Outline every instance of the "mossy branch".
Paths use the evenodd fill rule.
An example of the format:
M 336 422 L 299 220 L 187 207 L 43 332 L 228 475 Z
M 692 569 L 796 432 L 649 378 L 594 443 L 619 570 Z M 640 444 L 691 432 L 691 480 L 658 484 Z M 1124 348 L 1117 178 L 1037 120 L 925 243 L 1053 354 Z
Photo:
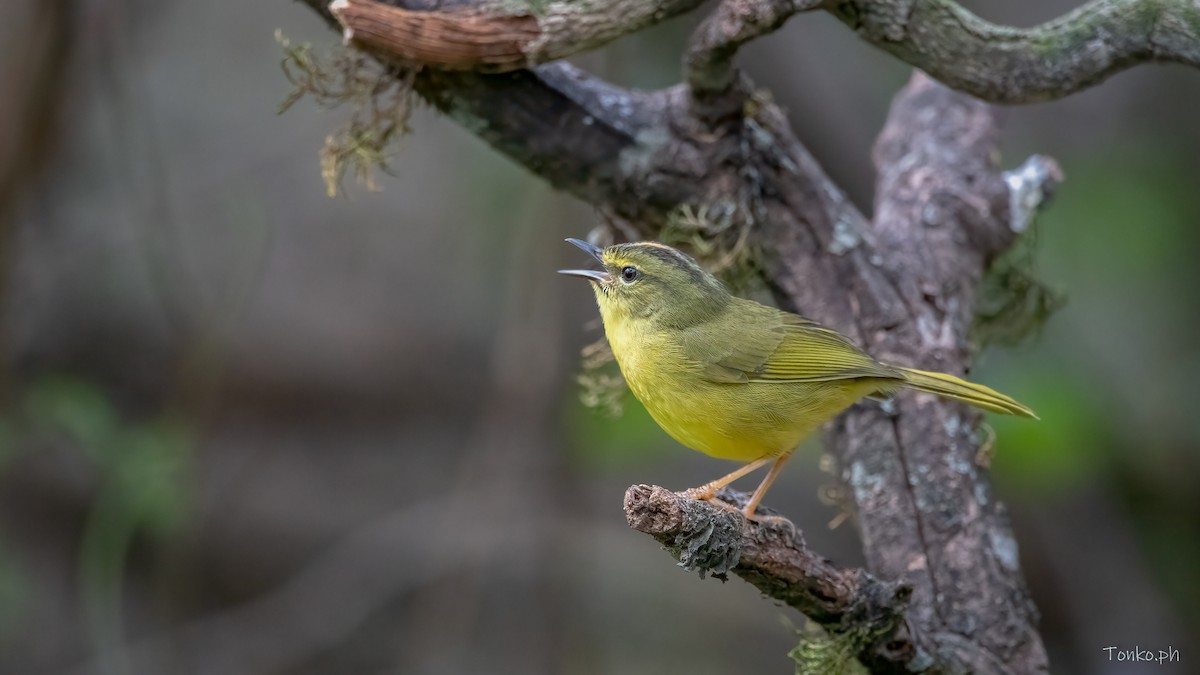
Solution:
M 821 8 L 830 11 L 865 40 L 956 89 L 992 102 L 1019 103 L 1056 99 L 1097 84 L 1117 72 L 1144 62 L 1174 62 L 1200 67 L 1200 7 L 1191 0 L 1094 0 L 1059 18 L 1031 28 L 1016 28 L 989 23 L 951 0 L 724 0 L 697 30 L 686 58 L 688 85 L 702 95 L 724 91 L 736 80 L 731 60 L 741 45 L 777 28 L 794 14 Z M 375 0 L 334 0 L 327 9 L 342 24 L 345 40 L 388 54 L 388 58 L 417 66 L 481 72 L 507 72 L 557 60 L 601 46 L 615 39 L 696 8 L 700 0 L 552 0 L 534 3 L 511 0 L 482 0 L 441 10 L 418 10 Z
M 831 11 L 862 38 L 955 89 L 994 103 L 1026 103 L 1058 99 L 1098 84 L 1118 72 L 1144 62 L 1174 62 L 1200 68 L 1200 6 L 1192 0 L 1094 0 L 1055 20 L 1029 28 L 1016 28 L 994 24 L 976 16 L 953 0 L 850 0 L 833 4 Z
M 628 524 L 635 530 L 648 534 L 668 549 L 683 568 L 723 579 L 731 572 L 767 595 L 796 609 L 825 629 L 824 647 L 834 645 L 877 670 L 903 670 L 904 664 L 928 658 L 909 630 L 905 616 L 913 587 L 903 583 L 882 581 L 860 569 L 841 568 L 809 549 L 801 535 L 785 525 L 751 523 L 740 515 L 705 501 L 694 500 L 659 486 L 633 485 L 625 492 L 624 507 Z M 750 496 L 727 488 L 718 497 L 740 507 Z

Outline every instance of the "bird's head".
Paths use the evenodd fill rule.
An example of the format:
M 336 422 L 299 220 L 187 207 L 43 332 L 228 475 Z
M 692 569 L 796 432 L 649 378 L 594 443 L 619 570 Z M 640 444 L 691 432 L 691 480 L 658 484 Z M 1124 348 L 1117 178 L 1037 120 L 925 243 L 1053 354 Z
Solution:
M 719 312 L 728 302 L 731 296 L 720 281 L 700 267 L 693 258 L 671 247 L 655 242 L 624 243 L 602 248 L 577 239 L 566 240 L 590 254 L 601 266 L 601 270 L 559 270 L 564 274 L 581 277 L 590 280 L 606 326 L 617 321 L 644 319 L 664 325 L 681 328 L 707 319 Z

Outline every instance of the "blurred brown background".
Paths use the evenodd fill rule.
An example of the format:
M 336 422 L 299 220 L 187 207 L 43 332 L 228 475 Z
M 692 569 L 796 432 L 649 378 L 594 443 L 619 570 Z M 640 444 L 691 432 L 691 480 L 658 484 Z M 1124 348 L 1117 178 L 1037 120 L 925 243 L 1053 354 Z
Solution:
M 462 130 L 423 107 L 378 193 L 352 186 L 350 198 L 327 199 L 316 158 L 323 139 L 347 114 L 302 102 L 281 117 L 274 110 L 288 92 L 273 31 L 326 46 L 339 39 L 299 4 L 7 0 L 0 13 L 0 343 L 0 673 L 427 674 L 532 674 L 787 673 L 800 616 L 763 600 L 742 582 L 700 581 L 624 524 L 619 499 L 630 482 L 691 487 L 728 469 L 674 444 L 632 402 L 620 421 L 600 416 L 578 404 L 579 347 L 598 336 L 591 293 L 553 270 L 581 263 L 563 236 L 582 236 L 600 221 L 588 208 L 548 188 Z M 1200 630 L 1200 273 L 1200 74 L 1181 67 L 1143 66 L 1063 102 L 1006 110 L 1006 166 L 1035 151 L 1057 156 L 1069 178 L 1040 224 L 1037 263 L 1041 278 L 1070 297 L 1037 338 L 981 354 L 974 378 L 1016 395 L 1043 415 L 1040 424 L 995 419 L 997 489 L 1010 508 L 1056 673 L 1200 673 Z M 790 110 L 800 137 L 864 208 L 871 200 L 870 146 L 907 71 L 824 15 L 812 14 L 748 49 L 742 64 Z M 828 529 L 837 512 L 817 498 L 832 476 L 819 470 L 816 444 L 786 473 L 770 502 L 793 518 L 815 548 L 846 565 L 860 560 L 852 522 Z M 579 62 L 622 84 L 653 88 L 674 83 L 689 17 L 621 41 Z M 987 18 L 1026 26 L 1059 15 L 1075 3 L 969 3 Z M 1182 664 L 1109 663 L 1103 647 L 1180 648 Z

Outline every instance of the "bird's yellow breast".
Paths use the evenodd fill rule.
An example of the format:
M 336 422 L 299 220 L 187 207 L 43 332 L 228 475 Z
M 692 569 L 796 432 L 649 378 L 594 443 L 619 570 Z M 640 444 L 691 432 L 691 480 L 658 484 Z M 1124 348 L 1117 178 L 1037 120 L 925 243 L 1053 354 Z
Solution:
M 606 317 L 605 325 L 609 341 L 624 376 L 632 391 L 660 426 L 683 445 L 718 458 L 749 461 L 789 452 L 822 423 L 870 391 L 871 387 L 858 381 L 808 383 L 790 382 L 762 382 L 730 383 L 714 382 L 704 376 L 704 365 L 688 357 L 678 341 L 677 332 L 653 330 L 647 322 L 635 320 L 610 320 Z

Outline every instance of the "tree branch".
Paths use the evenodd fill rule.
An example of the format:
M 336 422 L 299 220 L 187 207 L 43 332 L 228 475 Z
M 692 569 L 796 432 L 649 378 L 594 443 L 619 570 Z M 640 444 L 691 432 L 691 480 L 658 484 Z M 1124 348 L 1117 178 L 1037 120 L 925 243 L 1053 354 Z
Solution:
M 995 103 L 1025 103 L 1057 99 L 1097 84 L 1118 72 L 1146 61 L 1172 61 L 1200 68 L 1200 6 L 1191 0 L 1094 0 L 1057 19 L 1032 28 L 1020 29 L 997 25 L 981 19 L 952 0 L 848 0 L 832 6 L 831 11 L 862 38 L 955 89 Z
M 505 72 L 560 59 L 601 46 L 617 38 L 694 9 L 703 0 L 552 0 L 548 2 L 511 0 L 481 0 L 468 5 L 442 9 L 413 10 L 373 0 L 335 0 L 328 7 L 343 27 L 343 38 L 403 60 L 410 65 L 426 65 L 441 69 L 487 72 Z
M 727 90 L 735 80 L 735 72 L 732 63 L 733 56 L 742 45 L 779 28 L 794 14 L 820 7 L 827 0 L 723 0 L 712 13 L 708 15 L 692 35 L 685 58 L 685 80 L 695 96 L 713 95 Z
M 936 660 L 954 672 L 1044 672 L 1047 660 L 1034 626 L 1037 616 L 1021 578 L 1016 547 L 1004 508 L 991 493 L 986 464 L 978 459 L 983 435 L 977 433 L 981 414 L 954 403 L 920 395 L 896 397 L 894 415 L 872 405 L 859 405 L 835 421 L 828 441 L 838 456 L 842 476 L 856 504 L 869 570 L 883 578 L 904 578 L 914 585 L 912 618 L 924 630 Z M 928 369 L 962 373 L 969 359 L 971 347 L 966 339 L 973 312 L 974 292 L 989 259 L 1004 249 L 1014 238 L 1008 182 L 991 167 L 997 150 L 993 109 L 917 74 L 896 98 L 874 153 L 878 173 L 874 252 L 887 287 L 900 298 L 901 316 L 893 325 L 863 332 L 869 351 L 882 359 Z M 1053 190 L 1056 172 L 1046 160 L 1034 160 L 1034 165 L 1044 164 L 1042 193 Z M 858 290 L 856 305 L 870 307 L 872 292 Z
M 1190 0 L 1095 0 L 1053 21 L 1027 29 L 1000 26 L 979 18 L 953 0 L 724 0 L 698 29 L 686 56 L 687 82 L 698 95 L 723 91 L 735 80 L 730 60 L 742 44 L 778 28 L 793 14 L 824 7 L 865 39 L 953 88 L 996 103 L 1024 103 L 1056 99 L 1096 84 L 1118 72 L 1145 61 L 1171 61 L 1200 67 L 1200 9 Z M 336 0 L 328 7 L 343 27 L 345 37 L 407 65 L 482 72 L 506 72 L 556 60 L 606 44 L 616 38 L 696 8 L 702 0 L 554 0 L 543 5 L 502 0 L 457 1 L 444 8 L 407 8 L 373 0 Z
M 672 137 L 662 129 L 667 99 L 666 93 L 635 93 L 613 86 L 566 63 L 553 63 L 531 70 L 499 75 L 427 70 L 417 75 L 416 90 L 437 108 L 493 146 L 559 188 L 594 203 L 617 202 L 616 194 L 639 194 L 638 204 L 624 215 L 661 222 L 666 213 L 655 207 L 691 192 L 690 186 L 666 175 L 651 187 L 639 178 L 647 156 Z
M 912 655 L 898 646 L 910 647 L 904 615 L 912 589 L 905 584 L 881 581 L 860 569 L 841 569 L 809 549 L 800 534 L 775 526 L 762 526 L 708 502 L 693 500 L 658 486 L 634 485 L 626 491 L 624 505 L 627 521 L 633 529 L 650 535 L 669 550 L 686 569 L 723 578 L 731 571 L 765 594 L 796 609 L 825 628 L 832 635 L 853 641 L 852 652 L 865 663 L 883 667 L 889 665 L 901 671 Z M 724 501 L 744 505 L 750 495 L 726 489 L 719 495 Z

